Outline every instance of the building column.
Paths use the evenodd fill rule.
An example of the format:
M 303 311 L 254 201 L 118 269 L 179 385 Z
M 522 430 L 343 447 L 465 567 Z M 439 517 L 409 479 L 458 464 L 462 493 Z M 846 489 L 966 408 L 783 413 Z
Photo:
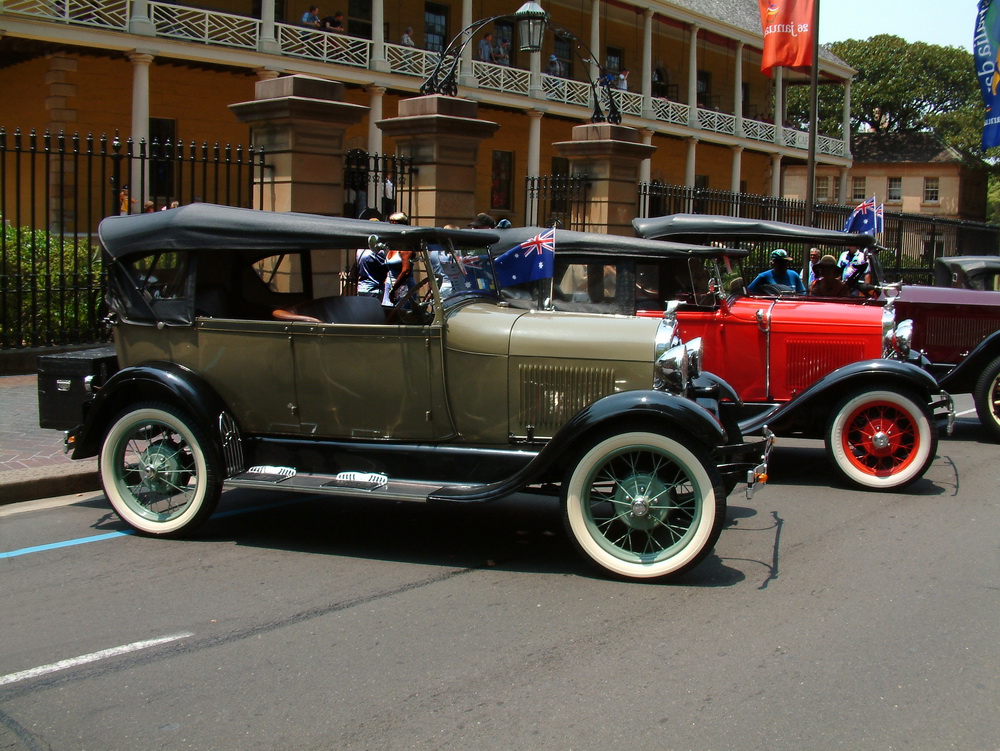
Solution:
M 652 152 L 639 163 L 638 178 L 638 183 L 647 185 L 647 192 L 640 192 L 639 199 L 641 203 L 638 214 L 641 218 L 649 216 L 648 207 L 649 199 L 648 188 L 651 178 L 651 156 Z M 652 147 L 652 140 L 655 132 L 649 128 L 640 128 L 639 133 L 643 146 Z
M 529 96 L 536 99 L 547 99 L 541 77 L 541 51 L 530 53 L 529 62 Z
M 594 57 L 591 66 L 591 79 L 596 81 L 600 73 L 600 69 L 603 65 L 604 57 L 601 50 L 600 17 L 601 13 L 601 0 L 591 0 L 591 15 L 590 48 Z
M 742 155 L 744 147 L 737 145 L 731 147 L 732 151 L 731 179 L 730 190 L 733 194 L 738 194 L 741 192 L 740 188 L 742 165 Z
M 259 68 L 255 70 L 259 81 L 270 80 L 279 77 L 280 73 L 278 70 L 267 68 Z
M 697 97 L 697 47 L 698 35 L 700 30 L 698 26 L 692 25 L 690 29 L 690 42 L 688 60 L 688 85 L 689 125 L 694 128 L 698 128 L 698 119 L 697 110 L 698 106 Z
M 740 138 L 743 134 L 743 111 L 744 107 L 743 98 L 743 53 L 744 43 L 738 40 L 736 47 L 735 56 L 734 85 L 734 99 L 735 135 Z
M 382 131 L 376 124 L 383 119 L 383 98 L 387 88 L 370 83 L 365 89 L 369 94 L 369 104 L 367 146 L 368 154 L 383 154 L 383 144 Z
M 527 164 L 526 173 L 528 177 L 538 177 L 541 173 L 540 157 L 541 135 L 541 122 L 544 114 L 541 110 L 531 109 L 526 112 L 529 119 L 527 158 Z M 537 190 L 529 194 L 526 220 L 537 225 L 538 211 L 538 202 L 539 196 Z
M 689 188 L 693 188 L 695 184 L 696 168 L 697 147 L 699 140 L 692 137 L 685 139 L 687 142 L 687 148 L 685 166 L 685 186 Z
M 849 169 L 846 167 L 839 167 L 838 194 L 838 200 L 840 204 L 848 204 L 848 185 Z
M 386 53 L 384 27 L 384 0 L 372 0 L 372 57 L 370 63 L 371 69 L 383 72 L 388 72 L 390 68 Z
M 777 198 L 781 196 L 781 167 L 782 155 L 778 154 L 771 154 L 771 165 L 772 169 L 771 180 L 771 196 Z
M 845 144 L 844 157 L 851 157 L 851 80 L 849 79 L 844 83 L 845 95 L 845 101 L 843 115 L 843 139 Z
M 458 80 L 459 84 L 470 86 L 477 86 L 477 81 L 473 72 L 473 55 L 476 44 L 476 40 L 472 39 L 465 47 L 462 52 L 459 67 L 459 73 Z M 461 28 L 466 29 L 472 24 L 473 16 L 472 0 L 462 0 L 461 11 Z
M 280 54 L 280 45 L 276 37 L 275 12 L 275 0 L 262 0 L 261 13 L 261 30 L 257 48 L 261 52 L 275 54 Z
M 643 29 L 642 64 L 641 91 L 643 99 L 643 116 L 651 119 L 655 117 L 652 101 L 652 76 L 653 70 L 652 47 L 653 18 L 654 14 L 652 8 L 644 8 L 643 13 L 644 24 Z
M 774 109 L 773 118 L 775 127 L 774 142 L 780 146 L 784 146 L 784 107 L 783 86 L 784 68 L 778 65 L 774 69 Z
M 348 127 L 362 121 L 368 108 L 344 102 L 344 85 L 338 82 L 301 75 L 292 75 L 256 82 L 254 100 L 228 105 L 239 121 L 250 125 L 253 146 L 264 148 L 271 171 L 262 177 L 265 185 L 254 188 L 254 208 L 275 211 L 295 211 L 327 215 L 340 215 L 343 210 L 344 133 Z M 257 205 L 261 195 L 264 205 Z
M 154 56 L 145 52 L 134 51 L 127 54 L 128 58 L 132 65 L 132 78 L 131 137 L 133 145 L 133 154 L 140 154 L 140 144 L 145 142 L 148 155 L 149 143 L 149 97 L 150 91 L 149 72 Z M 142 160 L 134 160 L 132 167 L 132 173 L 128 178 L 131 189 L 131 196 L 142 201 L 148 193 L 149 170 L 143 170 Z
M 155 36 L 155 28 L 149 16 L 149 5 L 148 0 L 133 0 L 128 25 L 128 32 L 134 34 L 150 36 Z

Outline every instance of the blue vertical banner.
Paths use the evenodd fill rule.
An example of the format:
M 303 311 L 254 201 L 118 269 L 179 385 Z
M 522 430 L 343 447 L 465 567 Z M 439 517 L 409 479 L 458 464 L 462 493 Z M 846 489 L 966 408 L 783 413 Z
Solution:
M 985 116 L 981 148 L 985 150 L 1000 144 L 1000 79 L 1000 63 L 997 58 L 1000 53 L 1000 7 L 991 0 L 979 0 L 973 48 L 974 59 L 985 107 Z

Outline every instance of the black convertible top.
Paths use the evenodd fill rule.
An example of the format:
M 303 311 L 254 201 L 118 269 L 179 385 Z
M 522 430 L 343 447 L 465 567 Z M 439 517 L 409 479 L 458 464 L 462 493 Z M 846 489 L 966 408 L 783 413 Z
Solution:
M 662 259 L 666 257 L 713 257 L 721 255 L 744 256 L 748 254 L 748 250 L 713 247 L 608 234 L 555 229 L 555 255 L 569 253 L 578 256 L 592 256 L 596 259 L 600 258 L 619 257 Z M 494 257 L 547 231 L 545 227 L 521 227 L 494 231 L 499 240 L 491 247 L 491 253 Z
M 953 274 L 964 276 L 969 282 L 981 275 L 990 275 L 1000 273 L 1000 256 L 962 256 L 940 257 L 935 259 L 935 286 L 953 286 Z
M 816 245 L 854 246 L 867 248 L 876 244 L 872 235 L 815 228 L 783 222 L 719 215 L 676 214 L 646 219 L 634 219 L 632 225 L 641 237 L 652 239 L 670 238 L 690 242 L 730 241 L 735 240 L 800 242 Z
M 422 240 L 450 239 L 460 247 L 482 247 L 497 241 L 496 232 L 479 230 L 446 230 L 290 212 L 281 213 L 200 203 L 147 214 L 106 218 L 99 225 L 99 238 L 105 249 L 114 258 L 157 251 L 188 250 L 249 250 L 280 251 L 366 247 L 369 235 L 376 234 L 382 242 L 415 245 Z

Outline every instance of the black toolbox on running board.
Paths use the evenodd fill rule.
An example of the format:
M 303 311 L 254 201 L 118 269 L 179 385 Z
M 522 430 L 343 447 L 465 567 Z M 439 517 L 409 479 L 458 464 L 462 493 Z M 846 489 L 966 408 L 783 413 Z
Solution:
M 42 355 L 37 358 L 38 413 L 40 428 L 68 430 L 83 422 L 83 404 L 88 400 L 94 389 L 104 384 L 117 371 L 117 361 L 113 345 L 103 347 L 49 355 Z

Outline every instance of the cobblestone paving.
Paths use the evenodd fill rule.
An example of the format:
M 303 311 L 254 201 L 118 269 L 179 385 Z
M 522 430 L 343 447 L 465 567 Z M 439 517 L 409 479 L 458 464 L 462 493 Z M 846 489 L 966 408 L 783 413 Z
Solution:
M 62 442 L 63 436 L 61 431 L 42 429 L 38 427 L 37 388 L 37 377 L 33 375 L 0 376 L 0 471 L 24 469 L 68 463 L 72 461 L 63 451 Z

